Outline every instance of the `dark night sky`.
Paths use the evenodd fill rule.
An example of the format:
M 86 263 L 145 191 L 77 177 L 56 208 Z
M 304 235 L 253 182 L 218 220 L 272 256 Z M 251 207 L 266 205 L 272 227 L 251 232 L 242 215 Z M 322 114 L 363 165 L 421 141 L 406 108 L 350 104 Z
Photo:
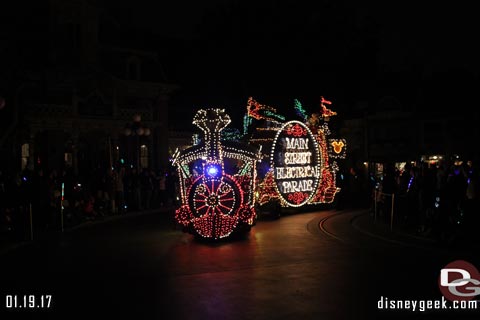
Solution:
M 299 99 L 310 112 L 316 111 L 322 95 L 334 102 L 334 109 L 345 115 L 350 114 L 356 104 L 364 101 L 375 107 L 381 97 L 394 95 L 406 109 L 436 110 L 445 100 L 445 96 L 453 97 L 459 106 L 479 106 L 474 93 L 478 90 L 479 51 L 476 44 L 480 21 L 477 17 L 473 2 L 457 3 L 409 1 L 350 1 L 346 0 L 292 1 L 215 0 L 211 1 L 151 1 L 91 0 L 115 18 L 120 25 L 158 35 L 156 46 L 169 80 L 181 86 L 171 101 L 174 119 L 192 118 L 195 109 L 202 107 L 225 107 L 235 120 L 243 115 L 248 97 L 252 96 L 262 103 L 276 107 L 284 114 L 291 111 L 294 97 Z
M 159 2 L 135 1 L 135 8 L 113 1 L 108 5 L 129 10 L 128 23 L 157 33 L 162 36 L 181 39 L 181 46 L 166 46 L 166 69 L 170 79 L 182 87 L 172 101 L 177 110 L 192 110 L 199 107 L 226 107 L 235 119 L 243 114 L 248 96 L 284 111 L 291 108 L 294 97 L 300 99 L 311 111 L 318 107 L 319 96 L 323 95 L 331 99 L 342 112 L 347 112 L 356 102 L 365 101 L 375 104 L 381 96 L 395 95 L 405 108 L 412 108 L 415 100 L 418 108 L 434 109 L 446 98 L 437 96 L 447 94 L 470 104 L 474 103 L 473 94 L 478 86 L 478 51 L 475 41 L 479 23 L 474 10 L 461 4 L 420 4 L 416 1 L 366 3 L 355 1 L 218 1 L 206 2 L 193 1 Z M 427 99 L 429 105 L 418 106 Z

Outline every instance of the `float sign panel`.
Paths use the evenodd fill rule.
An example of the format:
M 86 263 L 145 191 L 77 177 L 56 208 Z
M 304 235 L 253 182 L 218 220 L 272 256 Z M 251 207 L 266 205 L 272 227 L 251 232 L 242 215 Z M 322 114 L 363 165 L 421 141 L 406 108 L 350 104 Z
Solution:
M 284 124 L 277 133 L 273 143 L 270 158 L 277 191 L 285 204 L 294 207 L 299 207 L 307 203 L 315 194 L 320 181 L 321 163 L 320 152 L 315 137 L 308 127 L 301 122 L 297 121 L 291 121 Z

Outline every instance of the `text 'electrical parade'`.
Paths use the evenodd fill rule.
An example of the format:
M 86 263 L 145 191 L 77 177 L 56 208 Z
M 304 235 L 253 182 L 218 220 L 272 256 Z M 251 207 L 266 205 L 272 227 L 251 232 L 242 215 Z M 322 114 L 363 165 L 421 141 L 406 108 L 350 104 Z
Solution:
M 277 189 L 284 199 L 286 201 L 296 204 L 304 202 L 311 198 L 317 187 L 320 174 L 318 167 L 319 158 L 318 153 L 318 149 L 314 141 L 314 136 L 304 124 L 295 121 L 286 125 L 278 133 L 274 149 L 273 160 L 273 166 Z

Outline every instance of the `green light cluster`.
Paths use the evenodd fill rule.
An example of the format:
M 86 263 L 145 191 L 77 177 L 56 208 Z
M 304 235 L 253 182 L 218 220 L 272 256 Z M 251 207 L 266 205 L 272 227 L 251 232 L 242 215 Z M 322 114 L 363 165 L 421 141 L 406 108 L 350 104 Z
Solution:
M 303 122 L 306 122 L 308 117 L 306 110 L 304 109 L 302 105 L 298 99 L 294 99 L 294 107 L 297 115 L 300 117 Z

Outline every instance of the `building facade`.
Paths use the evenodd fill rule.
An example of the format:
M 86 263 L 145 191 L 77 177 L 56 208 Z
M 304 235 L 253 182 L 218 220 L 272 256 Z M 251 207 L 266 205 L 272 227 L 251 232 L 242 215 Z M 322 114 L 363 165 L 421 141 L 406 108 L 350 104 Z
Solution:
M 397 164 L 397 168 L 405 163 L 410 162 L 418 163 L 423 161 L 437 164 L 441 159 L 446 165 L 472 160 L 478 161 L 480 155 L 478 149 L 474 147 L 475 143 L 480 137 L 480 130 L 477 124 L 479 120 L 479 111 L 473 110 L 469 114 L 443 109 L 431 111 L 423 110 L 422 106 L 418 105 L 414 108 L 404 106 L 393 96 L 381 98 L 377 103 L 378 108 L 366 105 L 361 115 L 344 119 L 341 128 L 341 134 L 348 140 L 347 159 L 351 167 L 367 166 L 369 172 L 376 171 L 377 163 L 381 169 L 385 163 Z
M 38 27 L 21 31 L 9 39 L 11 47 L 2 53 L 2 65 L 11 66 L 3 76 L 3 89 L 6 105 L 2 113 L 2 129 L 0 135 L 1 165 L 16 170 L 26 169 L 63 170 L 69 167 L 78 175 L 88 175 L 99 169 L 106 170 L 120 166 L 127 166 L 138 169 L 146 168 L 158 170 L 168 167 L 168 102 L 170 94 L 176 89 L 175 85 L 168 83 L 155 49 L 137 48 L 122 37 L 124 30 L 107 13 L 85 1 L 38 1 L 35 8 L 14 13 L 20 15 L 19 21 L 34 19 L 29 25 Z M 40 44 L 35 48 L 35 38 Z M 12 29 L 19 29 L 13 24 Z

